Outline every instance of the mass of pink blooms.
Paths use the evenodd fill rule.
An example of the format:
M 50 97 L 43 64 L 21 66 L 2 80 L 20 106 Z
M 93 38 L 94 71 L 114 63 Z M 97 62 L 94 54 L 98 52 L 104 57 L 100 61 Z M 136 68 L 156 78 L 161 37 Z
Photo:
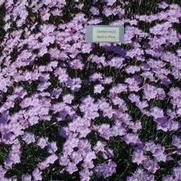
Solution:
M 2 15 L 0 21 L 3 21 L 0 49 L 0 148 L 8 146 L 9 150 L 0 167 L 0 181 L 37 181 L 46 180 L 43 176 L 44 172 L 55 165 L 61 168 L 60 175 L 66 173 L 72 178 L 74 174 L 79 174 L 79 181 L 88 181 L 97 178 L 114 181 L 115 175 L 122 174 L 119 170 L 123 161 L 118 162 L 116 155 L 120 150 L 110 146 L 111 140 L 118 140 L 132 149 L 128 165 L 133 164 L 136 168 L 121 181 L 150 181 L 159 180 L 154 176 L 162 170 L 162 166 L 173 160 L 177 157 L 177 161 L 170 170 L 168 174 L 161 176 L 162 181 L 181 181 L 181 29 L 180 25 L 181 19 L 181 6 L 177 3 L 171 3 L 164 0 L 157 2 L 154 11 L 142 13 L 135 12 L 131 13 L 130 1 L 105 0 L 101 1 L 95 0 L 87 1 L 43 0 L 1 0 L 0 3 Z M 85 42 L 86 25 L 106 25 L 124 25 L 124 43 L 95 43 Z M 8 172 L 17 165 L 22 165 L 23 145 L 33 145 L 37 146 L 41 150 L 46 152 L 47 156 L 38 162 L 34 167 L 31 173 L 27 172 L 21 173 L 21 178 L 15 176 L 8 176 Z M 53 141 L 49 135 L 45 136 L 32 131 L 35 126 L 49 124 L 50 128 L 54 126 L 58 127 L 57 132 L 51 133 L 57 136 Z M 157 133 L 171 136 L 168 146 L 157 137 Z M 144 138 L 150 125 L 155 125 L 156 129 L 151 132 L 150 137 Z M 57 177 L 51 180 L 62 180 Z M 142 1 L 136 1 L 141 5 Z

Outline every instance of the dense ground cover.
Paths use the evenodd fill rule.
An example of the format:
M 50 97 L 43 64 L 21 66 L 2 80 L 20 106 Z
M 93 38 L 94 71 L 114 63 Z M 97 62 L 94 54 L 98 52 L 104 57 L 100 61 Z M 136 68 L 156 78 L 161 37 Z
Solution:
M 94 181 L 98 180 L 113 181 L 181 181 L 181 175 L 181 40 L 181 0 L 163 0 L 159 1 L 153 0 L 146 1 L 140 0 L 135 1 L 97 0 L 88 1 L 82 0 L 78 1 L 68 0 L 0 0 L 0 7 L 0 139 L 0 181 L 32 181 L 36 180 L 51 181 Z M 124 44 L 89 43 L 85 42 L 85 26 L 89 24 L 100 24 L 125 25 Z

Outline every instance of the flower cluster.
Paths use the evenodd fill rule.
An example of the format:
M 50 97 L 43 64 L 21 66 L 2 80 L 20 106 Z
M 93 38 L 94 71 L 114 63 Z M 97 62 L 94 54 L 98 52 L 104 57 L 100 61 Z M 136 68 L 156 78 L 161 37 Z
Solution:
M 35 0 L 1 0 L 0 5 L 2 24 L 0 39 L 1 43 L 0 54 L 0 164 L 0 181 L 12 181 L 21 180 L 25 181 L 54 180 L 75 180 L 88 181 L 97 178 L 116 180 L 139 181 L 146 180 L 181 181 L 181 86 L 181 49 L 180 45 L 181 37 L 180 27 L 181 13 L 181 5 L 163 0 L 158 3 L 154 1 L 147 2 L 139 1 L 135 6 L 134 2 L 110 0 L 99 1 L 95 0 L 89 2 L 82 1 L 48 0 L 41 1 Z M 92 24 L 125 25 L 124 43 L 90 43 L 85 41 L 86 26 Z M 31 151 L 27 152 L 32 146 L 37 152 L 37 159 L 25 163 L 25 159 L 29 158 Z M 171 162 L 172 168 L 166 168 Z M 30 165 L 23 169 L 26 164 Z M 18 170 L 20 165 L 22 171 Z

